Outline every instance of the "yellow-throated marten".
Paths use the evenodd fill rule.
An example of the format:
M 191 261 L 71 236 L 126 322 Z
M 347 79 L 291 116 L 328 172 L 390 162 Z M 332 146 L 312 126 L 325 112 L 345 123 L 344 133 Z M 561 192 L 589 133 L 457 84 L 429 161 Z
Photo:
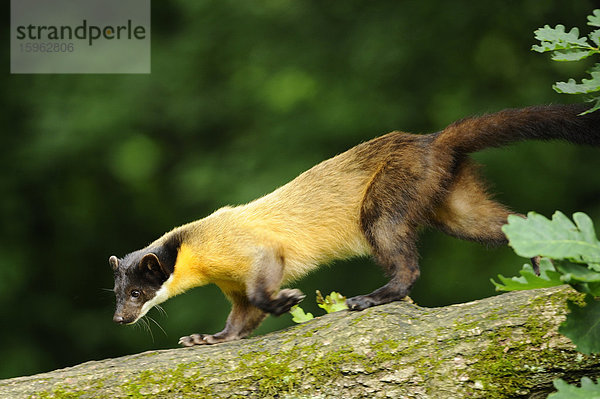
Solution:
M 525 139 L 561 139 L 580 144 L 600 145 L 600 112 L 578 116 L 586 108 L 580 105 L 556 105 L 507 110 L 486 116 L 459 121 L 434 134 L 421 135 L 393 132 L 358 145 L 345 152 L 317 165 L 273 192 L 246 205 L 222 208 L 205 218 L 174 229 L 146 247 L 122 258 L 110 257 L 115 279 L 116 309 L 113 321 L 123 324 L 135 323 L 152 307 L 195 286 L 215 283 L 232 302 L 232 310 L 222 331 L 212 335 L 195 334 L 181 338 L 180 343 L 186 346 L 224 342 L 248 336 L 268 313 L 281 315 L 305 297 L 298 289 L 280 289 L 281 285 L 298 278 L 320 265 L 334 259 L 372 255 L 390 277 L 389 283 L 371 293 L 347 299 L 350 309 L 359 310 L 401 299 L 406 296 L 419 275 L 416 244 L 418 227 L 433 226 L 455 237 L 490 244 L 501 244 L 507 241 L 501 229 L 511 211 L 491 199 L 477 175 L 475 163 L 466 155 L 487 147 L 498 146 Z

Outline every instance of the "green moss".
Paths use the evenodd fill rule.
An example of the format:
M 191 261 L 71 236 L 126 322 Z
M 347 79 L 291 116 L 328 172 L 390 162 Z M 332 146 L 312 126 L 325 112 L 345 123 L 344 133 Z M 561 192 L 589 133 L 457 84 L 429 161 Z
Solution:
M 317 355 L 317 345 L 299 347 L 273 355 L 266 352 L 254 352 L 245 354 L 240 357 L 241 361 L 236 372 L 251 373 L 248 377 L 238 380 L 238 385 L 248 387 L 257 386 L 257 393 L 259 397 L 272 397 L 276 395 L 280 396 L 284 394 L 296 394 L 301 382 L 309 380 L 318 385 L 325 384 L 340 372 L 340 366 L 361 360 L 364 356 L 357 355 L 351 348 L 340 349 L 315 359 Z M 297 360 L 304 360 L 312 365 L 310 367 L 293 369 L 289 366 Z
M 364 318 L 369 316 L 368 315 L 365 311 L 357 316 L 351 321 L 349 323 L 350 326 L 354 326 L 362 323 Z
M 298 384 L 297 373 L 294 373 L 289 367 L 289 359 L 276 359 L 267 352 L 252 352 L 240 356 L 241 360 L 235 373 L 250 374 L 250 376 L 238 380 L 238 384 L 248 387 L 256 385 L 261 396 L 266 397 L 271 397 L 282 392 L 293 392 Z
M 486 320 L 493 321 L 499 320 L 500 318 L 500 309 L 496 309 L 484 316 Z
M 255 386 L 259 394 L 263 397 L 272 397 L 278 393 L 289 392 L 294 392 L 298 383 L 297 374 L 290 369 L 288 355 L 283 354 L 283 358 L 278 355 L 276 356 L 264 351 L 241 354 L 239 363 L 237 368 L 234 372 L 240 374 L 248 374 L 248 376 L 240 379 L 235 383 L 241 388 L 247 388 Z M 295 349 L 289 352 L 295 352 Z
M 491 341 L 486 350 L 479 354 L 475 362 L 470 368 L 470 379 L 486 390 L 486 398 L 490 399 L 512 397 L 527 394 L 530 381 L 529 377 L 536 372 L 552 368 L 561 368 L 563 364 L 573 361 L 563 351 L 550 348 L 546 345 L 546 337 L 549 331 L 556 328 L 555 324 L 542 321 L 534 312 L 522 326 L 506 327 L 499 330 L 491 337 Z M 554 305 L 566 303 L 567 299 L 574 300 L 580 300 L 581 295 L 574 291 L 562 291 L 549 297 L 536 298 L 527 304 L 526 308 L 535 308 L 541 311 L 548 306 L 549 300 Z
M 488 393 L 490 399 L 499 398 L 504 398 L 518 395 L 521 390 L 526 389 L 529 373 L 524 366 L 532 363 L 537 364 L 541 353 L 531 351 L 531 345 L 520 339 L 516 341 L 511 341 L 514 332 L 512 328 L 508 327 L 500 330 L 495 334 L 487 348 L 477 356 L 475 363 L 471 366 L 469 374 L 472 381 L 476 384 L 480 384 Z
M 586 294 L 572 290 L 566 295 L 566 299 L 576 304 L 581 307 L 582 307 L 586 305 L 585 298 L 586 298 Z M 567 309 L 566 307 L 566 303 L 567 301 L 565 299 L 565 309 Z
M 318 345 L 314 344 L 306 346 L 298 346 L 288 351 L 283 351 L 273 355 L 266 352 L 252 352 L 241 355 L 238 369 L 232 372 L 247 376 L 237 380 L 236 384 L 240 390 L 250 390 L 256 392 L 257 397 L 281 397 L 287 395 L 297 396 L 302 382 L 309 382 L 314 386 L 325 386 L 342 373 L 341 367 L 356 364 L 363 368 L 371 369 L 372 360 L 366 356 L 355 352 L 352 347 L 343 347 L 325 354 L 320 354 Z M 392 341 L 380 344 L 382 350 L 396 346 Z M 310 364 L 310 367 L 301 367 L 301 364 Z M 301 362 L 298 367 L 294 366 L 297 362 Z
M 148 370 L 143 372 L 138 375 L 131 381 L 120 386 L 129 397 L 134 398 L 145 398 L 154 397 L 163 392 L 168 392 L 172 395 L 183 395 L 186 397 L 210 398 L 214 396 L 211 390 L 207 388 L 203 385 L 204 379 L 198 372 L 188 373 L 190 369 L 197 365 L 197 363 L 182 364 L 173 369 L 167 370 Z M 155 390 L 151 389 L 154 387 L 158 388 Z
M 416 340 L 412 339 L 413 342 L 403 342 L 404 349 L 400 347 L 400 343 L 394 340 L 384 339 L 385 340 L 370 344 L 370 349 L 373 354 L 369 357 L 368 361 L 363 360 L 362 365 L 366 367 L 369 372 L 378 369 L 382 364 L 401 358 L 407 358 L 407 352 L 412 352 L 419 349 L 419 345 L 414 342 Z M 411 348 L 407 350 L 404 348 Z
M 75 389 L 75 390 L 68 386 L 62 385 L 55 386 L 52 390 L 46 391 L 38 392 L 34 395 L 30 395 L 29 398 L 52 399 L 56 398 L 67 399 L 78 399 L 90 394 L 89 393 L 90 390 L 101 390 L 104 386 L 104 380 L 100 379 L 91 386 L 85 390 Z
M 77 399 L 81 398 L 84 393 L 83 391 L 69 392 L 61 388 L 57 388 L 50 392 L 46 392 L 36 393 L 35 397 L 42 399 L 58 398 L 65 399 Z M 34 397 L 33 394 L 30 398 Z
M 146 370 L 134 376 L 132 380 L 123 383 L 119 387 L 128 398 L 153 398 L 162 393 L 177 394 L 193 398 L 212 398 L 214 396 L 211 390 L 203 386 L 204 379 L 197 373 L 186 373 L 198 363 L 188 363 L 169 370 Z M 102 389 L 106 380 L 99 380 L 91 387 L 85 389 L 87 390 L 75 390 L 66 386 L 60 386 L 55 388 L 51 391 L 41 392 L 36 397 L 47 399 L 54 398 L 78 399 L 84 397 L 88 397 L 90 393 Z M 105 396 L 99 396 L 96 392 L 93 397 L 101 399 Z M 105 397 L 113 399 L 114 395 L 109 395 Z M 156 386 L 156 390 L 152 389 Z
M 459 320 L 461 321 L 456 320 L 452 328 L 454 331 L 458 331 L 465 332 L 472 331 L 477 329 L 480 328 L 481 324 L 481 320 L 469 321 Z
M 586 295 L 573 289 L 566 289 L 560 290 L 556 292 L 549 296 L 544 296 L 533 298 L 527 306 L 542 308 L 547 306 L 548 302 L 553 305 L 563 306 L 566 313 L 567 309 L 566 303 L 569 300 L 583 306 L 585 302 L 585 297 Z
M 318 384 L 324 384 L 332 380 L 334 376 L 341 374 L 340 366 L 345 365 L 358 364 L 362 366 L 370 363 L 366 356 L 357 354 L 352 348 L 342 348 L 337 351 L 328 353 L 317 360 L 310 369 L 310 376 L 316 380 Z
M 374 352 L 374 357 L 373 355 L 372 361 L 375 365 L 398 358 L 398 349 L 400 345 L 397 341 L 386 339 L 381 341 L 370 345 L 370 349 Z

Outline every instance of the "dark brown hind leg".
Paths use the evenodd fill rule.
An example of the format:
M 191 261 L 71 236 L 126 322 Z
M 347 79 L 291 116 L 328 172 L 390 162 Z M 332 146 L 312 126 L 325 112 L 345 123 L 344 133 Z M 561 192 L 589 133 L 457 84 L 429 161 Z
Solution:
M 476 165 L 469 161 L 465 161 L 460 166 L 448 190 L 446 197 L 434 211 L 430 222 L 440 230 L 452 236 L 462 239 L 478 242 L 492 246 L 504 245 L 509 242 L 501 229 L 507 222 L 507 218 L 511 213 L 524 217 L 524 215 L 514 213 L 501 204 L 491 199 L 484 185 L 478 177 Z M 539 256 L 531 259 L 534 270 L 539 276 Z
M 424 180 L 418 173 L 426 168 L 412 169 L 401 164 L 388 163 L 373 179 L 366 192 L 361 208 L 361 226 L 364 234 L 371 247 L 376 262 L 383 268 L 390 279 L 388 283 L 368 295 L 356 296 L 347 300 L 348 307 L 353 310 L 361 310 L 374 306 L 400 300 L 406 296 L 419 276 L 418 255 L 416 248 L 416 235 L 422 208 L 427 206 L 428 200 L 432 195 L 418 183 Z
M 374 306 L 400 300 L 408 295 L 411 288 L 419 276 L 418 256 L 415 243 L 414 230 L 399 226 L 392 220 L 380 219 L 371 230 L 371 239 L 376 262 L 383 267 L 390 279 L 388 283 L 367 295 L 361 295 L 347 299 L 347 304 L 351 310 L 362 310 Z

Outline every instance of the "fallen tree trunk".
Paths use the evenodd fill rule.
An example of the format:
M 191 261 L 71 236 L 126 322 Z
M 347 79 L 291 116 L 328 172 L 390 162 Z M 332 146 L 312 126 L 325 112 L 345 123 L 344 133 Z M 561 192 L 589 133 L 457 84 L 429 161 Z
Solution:
M 401 302 L 376 307 L 360 312 L 337 312 L 279 332 L 246 340 L 212 346 L 155 351 L 114 359 L 90 362 L 73 367 L 37 375 L 0 381 L 0 398 L 51 398 L 55 397 L 102 398 L 148 397 L 157 398 L 199 397 L 204 398 L 266 397 L 291 398 L 372 398 L 381 397 L 404 398 L 497 398 L 514 397 L 545 398 L 552 389 L 552 380 L 559 377 L 573 381 L 585 376 L 596 377 L 600 376 L 600 357 L 578 354 L 570 341 L 557 332 L 557 327 L 564 319 L 567 298 L 581 299 L 575 291 L 564 287 L 509 293 L 469 303 L 431 309 Z

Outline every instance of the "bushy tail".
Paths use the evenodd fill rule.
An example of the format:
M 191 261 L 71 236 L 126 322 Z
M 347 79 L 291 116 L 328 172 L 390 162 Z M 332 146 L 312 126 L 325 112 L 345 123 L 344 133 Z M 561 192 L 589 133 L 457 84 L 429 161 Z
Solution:
M 452 152 L 456 155 L 471 153 L 490 147 L 496 147 L 523 140 L 550 140 L 554 139 L 565 140 L 573 143 L 600 146 L 600 111 L 584 115 L 579 115 L 590 107 L 583 104 L 575 105 L 560 105 L 536 106 L 519 109 L 510 109 L 487 115 L 481 117 L 469 118 L 456 122 L 444 129 L 435 139 L 434 144 L 439 150 Z

